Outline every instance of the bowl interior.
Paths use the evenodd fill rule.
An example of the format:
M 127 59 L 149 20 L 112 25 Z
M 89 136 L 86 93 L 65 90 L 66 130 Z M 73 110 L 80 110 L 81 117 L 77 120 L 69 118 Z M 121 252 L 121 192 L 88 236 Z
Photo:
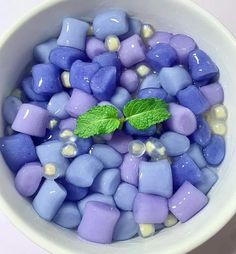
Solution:
M 184 33 L 193 37 L 201 48 L 209 54 L 219 67 L 221 71 L 220 79 L 225 91 L 225 103 L 230 114 L 228 122 L 227 153 L 224 162 L 219 169 L 219 181 L 209 194 L 210 201 L 208 206 L 196 216 L 185 224 L 179 224 L 174 227 L 162 231 L 154 237 L 145 240 L 138 238 L 131 240 L 112 244 L 108 246 L 89 243 L 79 240 L 77 234 L 46 222 L 39 218 L 32 208 L 30 204 L 15 191 L 13 177 L 0 156 L 1 170 L 0 199 L 0 207 L 25 234 L 42 247 L 53 253 L 78 253 L 95 254 L 99 253 L 108 254 L 129 253 L 129 254 L 154 253 L 158 252 L 167 254 L 174 253 L 185 253 L 205 241 L 215 233 L 229 220 L 236 210 L 235 198 L 236 194 L 235 183 L 236 171 L 232 166 L 235 162 L 235 151 L 236 143 L 234 142 L 236 135 L 234 130 L 236 101 L 234 98 L 236 78 L 235 72 L 236 44 L 228 32 L 212 17 L 188 1 L 180 0 L 154 0 L 144 1 L 138 0 L 134 1 L 118 0 L 106 1 L 98 0 L 68 0 L 66 1 L 52 1 L 36 10 L 33 14 L 17 25 L 14 31 L 8 35 L 7 39 L 0 44 L 0 108 L 3 100 L 18 83 L 25 67 L 30 61 L 32 57 L 32 50 L 35 45 L 47 39 L 58 35 L 63 17 L 69 16 L 76 17 L 92 17 L 99 9 L 114 8 L 121 8 L 127 10 L 129 14 L 139 18 L 144 21 L 153 24 L 157 30 L 162 30 L 177 33 Z M 3 121 L 0 115 L 0 134 L 3 135 Z

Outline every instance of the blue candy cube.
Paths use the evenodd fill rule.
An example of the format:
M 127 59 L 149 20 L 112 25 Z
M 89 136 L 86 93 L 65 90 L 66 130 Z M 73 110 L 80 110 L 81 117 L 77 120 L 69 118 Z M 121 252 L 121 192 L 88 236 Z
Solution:
M 51 50 L 57 47 L 57 40 L 55 39 L 51 39 L 38 45 L 34 48 L 34 52 L 33 52 L 35 60 L 39 63 L 49 63 L 49 57 Z
M 125 88 L 121 87 L 117 87 L 115 93 L 111 98 L 111 103 L 117 107 L 118 109 L 123 110 L 124 106 L 132 99 L 130 94 Z
M 191 145 L 190 148 L 187 153 L 189 154 L 189 155 L 194 161 L 198 166 L 200 168 L 206 167 L 207 163 L 203 155 L 202 150 L 202 148 L 197 144 L 195 143 Z
M 147 193 L 148 194 L 154 194 L 162 197 L 169 198 L 172 196 L 173 190 L 172 173 L 170 165 L 168 161 L 169 160 L 163 159 L 165 160 L 154 161 L 156 162 L 151 162 L 141 161 L 139 165 L 139 192 Z
M 128 32 L 120 36 L 119 36 L 121 40 L 123 40 L 127 38 L 132 36 L 132 35 L 136 34 L 140 35 L 142 24 L 140 20 L 133 18 L 129 18 L 128 23 L 129 21 L 129 28 Z
M 17 98 L 13 96 L 8 96 L 4 101 L 2 107 L 2 111 L 4 119 L 9 125 L 12 125 L 19 110 L 22 104 L 22 102 Z
M 76 142 L 75 142 L 77 146 L 78 150 L 78 151 L 77 155 L 81 155 L 89 152 L 90 147 L 92 146 L 93 142 L 92 138 L 81 138 L 77 137 Z
M 141 99 L 148 98 L 155 98 L 159 99 L 166 100 L 166 99 L 168 95 L 164 89 L 160 88 L 148 88 L 140 90 L 137 96 L 137 98 Z
M 147 62 L 153 69 L 154 70 L 158 72 L 164 67 L 169 67 L 174 65 L 177 64 L 177 59 L 178 59 L 176 51 L 168 44 L 163 43 L 159 43 L 147 52 L 146 59 Z
M 136 129 L 131 125 L 129 124 L 131 123 L 127 122 L 125 124 L 125 130 L 127 134 L 138 136 L 142 136 L 146 137 L 147 136 L 151 136 L 155 134 L 157 130 L 157 129 L 156 125 L 153 125 L 148 128 L 144 130 L 140 130 Z
M 148 88 L 160 88 L 161 86 L 160 80 L 160 76 L 157 74 L 151 74 L 147 76 L 146 76 L 142 82 L 140 86 L 140 90 Z

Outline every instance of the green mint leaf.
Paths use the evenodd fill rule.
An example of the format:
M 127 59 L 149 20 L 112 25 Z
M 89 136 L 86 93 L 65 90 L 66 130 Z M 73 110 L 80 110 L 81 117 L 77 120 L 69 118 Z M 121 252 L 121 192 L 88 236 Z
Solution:
M 125 116 L 127 121 L 135 128 L 141 130 L 147 129 L 149 127 L 155 124 L 162 122 L 166 120 L 171 116 L 169 112 L 168 111 L 168 104 L 162 100 L 153 98 L 149 98 L 145 99 L 136 99 L 129 102 L 124 108 L 123 112 Z
M 118 118 L 118 111 L 115 107 L 108 105 L 104 105 L 106 106 L 97 106 L 88 111 L 77 119 L 77 126 L 75 132 L 75 134 L 82 138 L 87 138 L 96 135 L 113 133 L 111 132 L 115 131 L 120 125 L 120 121 Z

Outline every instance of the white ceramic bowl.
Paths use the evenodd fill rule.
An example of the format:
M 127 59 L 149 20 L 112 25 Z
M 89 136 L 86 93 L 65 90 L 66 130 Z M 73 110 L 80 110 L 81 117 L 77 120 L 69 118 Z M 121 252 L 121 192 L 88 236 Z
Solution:
M 175 227 L 163 230 L 157 235 L 148 239 L 135 238 L 129 241 L 121 242 L 108 245 L 99 245 L 80 241 L 75 233 L 58 227 L 39 218 L 29 203 L 16 192 L 12 175 L 0 157 L 1 171 L 0 196 L 0 207 L 15 225 L 27 235 L 33 241 L 51 253 L 60 254 L 70 253 L 75 254 L 96 254 L 100 253 L 107 254 L 141 254 L 145 253 L 150 254 L 159 253 L 169 254 L 186 253 L 206 241 L 225 225 L 234 214 L 236 210 L 236 190 L 235 186 L 236 172 L 235 168 L 236 160 L 235 145 L 236 135 L 234 129 L 236 121 L 236 101 L 235 97 L 236 91 L 236 44 L 233 37 L 229 33 L 216 19 L 187 0 L 149 0 L 145 1 L 137 0 L 103 0 L 78 0 L 56 1 L 52 0 L 36 9 L 14 27 L 0 43 L 0 106 L 3 100 L 18 83 L 21 77 L 22 72 L 32 57 L 32 49 L 38 43 L 58 34 L 63 17 L 68 16 L 76 17 L 91 16 L 101 8 L 116 7 L 122 8 L 144 21 L 152 23 L 159 30 L 170 31 L 176 33 L 185 33 L 193 37 L 201 48 L 205 50 L 219 66 L 221 73 L 220 79 L 225 90 L 225 102 L 230 114 L 228 122 L 229 131 L 227 137 L 227 155 L 219 170 L 219 181 L 209 194 L 210 200 L 209 205 L 196 216 L 185 224 L 179 224 Z M 0 117 L 0 134 L 3 135 L 3 126 L 2 117 Z

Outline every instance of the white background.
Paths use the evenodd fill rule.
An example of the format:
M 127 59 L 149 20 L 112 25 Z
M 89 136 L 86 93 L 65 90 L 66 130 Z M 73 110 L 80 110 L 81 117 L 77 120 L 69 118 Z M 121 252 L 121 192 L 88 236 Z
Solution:
M 34 244 L 29 240 L 9 222 L 5 215 L 0 212 L 0 254 L 49 254 Z M 236 254 L 236 216 L 230 223 L 214 237 L 206 243 L 191 253 L 192 254 Z M 0 36 L 6 31 L 23 16 L 38 5 L 51 0 L 0 0 Z M 236 36 L 236 19 L 235 14 L 236 4 L 236 0 L 192 0 L 207 10 L 214 15 Z M 5 179 L 1 179 L 2 182 Z

